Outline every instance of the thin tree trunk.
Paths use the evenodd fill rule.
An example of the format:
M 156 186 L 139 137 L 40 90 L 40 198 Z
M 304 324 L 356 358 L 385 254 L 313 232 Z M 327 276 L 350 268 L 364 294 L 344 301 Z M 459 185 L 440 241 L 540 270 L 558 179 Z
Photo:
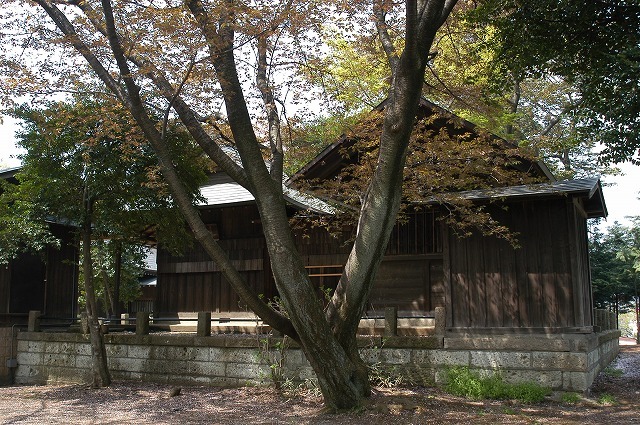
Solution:
M 122 241 L 116 241 L 115 254 L 115 262 L 114 285 L 114 289 L 113 296 L 114 300 L 113 313 L 116 319 L 120 319 L 121 309 L 120 295 L 121 279 L 122 257 Z
M 91 218 L 92 212 L 92 201 L 88 199 L 85 193 L 85 216 L 82 230 L 84 287 L 86 296 L 86 308 L 90 333 L 90 339 L 92 351 L 92 387 L 96 388 L 109 386 L 111 382 L 111 378 L 107 363 L 106 349 L 104 343 L 103 335 L 98 320 L 97 305 L 93 281 L 93 276 L 91 252 L 91 248 L 92 222 Z
M 101 274 L 102 276 L 104 289 L 105 301 L 105 312 L 108 317 L 112 317 L 115 311 L 114 306 L 114 299 L 109 282 L 109 277 L 106 270 L 102 270 Z

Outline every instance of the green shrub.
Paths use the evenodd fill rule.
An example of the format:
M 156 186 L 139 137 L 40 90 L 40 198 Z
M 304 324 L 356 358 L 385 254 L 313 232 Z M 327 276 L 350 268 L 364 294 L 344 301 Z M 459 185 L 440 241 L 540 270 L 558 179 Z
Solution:
M 543 401 L 546 395 L 550 394 L 550 390 L 535 383 L 528 382 L 516 384 L 511 384 L 505 383 L 499 373 L 489 377 L 480 377 L 478 373 L 471 370 L 467 367 L 452 367 L 447 370 L 447 378 L 446 391 L 454 395 L 477 399 L 517 400 L 528 403 L 533 403 Z

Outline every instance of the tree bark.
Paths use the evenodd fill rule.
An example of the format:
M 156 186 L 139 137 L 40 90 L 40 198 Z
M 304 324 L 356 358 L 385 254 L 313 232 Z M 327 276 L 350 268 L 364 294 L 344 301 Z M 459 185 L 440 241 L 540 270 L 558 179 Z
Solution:
M 97 388 L 109 386 L 111 382 L 111 377 L 108 368 L 106 350 L 100 325 L 98 320 L 97 305 L 93 281 L 93 275 L 91 251 L 92 227 L 92 202 L 87 194 L 87 190 L 85 187 L 85 214 L 82 229 L 83 271 L 85 293 L 86 297 L 86 309 L 90 333 L 90 338 L 92 353 L 92 387 Z
M 114 277 L 114 288 L 113 297 L 114 299 L 113 314 L 117 320 L 119 320 L 121 312 L 120 292 L 121 282 L 122 255 L 122 241 L 116 241 L 115 254 L 114 252 L 115 259 L 114 270 L 115 268 Z

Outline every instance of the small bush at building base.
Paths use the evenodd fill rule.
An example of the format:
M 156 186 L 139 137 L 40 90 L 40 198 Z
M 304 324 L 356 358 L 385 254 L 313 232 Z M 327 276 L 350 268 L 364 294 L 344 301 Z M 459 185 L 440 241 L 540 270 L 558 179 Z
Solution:
M 450 394 L 477 399 L 516 400 L 529 403 L 541 402 L 550 393 L 550 389 L 541 386 L 535 383 L 529 382 L 514 384 L 510 384 L 503 381 L 502 377 L 498 374 L 488 377 L 481 378 L 478 373 L 471 370 L 467 367 L 452 367 L 447 370 L 447 380 L 446 389 Z

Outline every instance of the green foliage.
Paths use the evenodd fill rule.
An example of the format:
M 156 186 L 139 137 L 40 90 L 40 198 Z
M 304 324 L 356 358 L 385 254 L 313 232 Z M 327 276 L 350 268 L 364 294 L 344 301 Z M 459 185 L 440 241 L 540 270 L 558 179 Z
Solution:
M 466 367 L 452 367 L 447 370 L 447 383 L 445 388 L 449 393 L 460 396 L 476 399 L 516 400 L 528 403 L 534 403 L 543 401 L 546 396 L 550 394 L 550 389 L 541 386 L 535 383 L 528 382 L 515 384 L 505 383 L 499 373 L 488 377 L 480 377 L 478 373 Z
M 640 248 L 640 228 L 636 219 L 630 228 L 615 222 L 605 234 L 595 227 L 591 229 L 589 237 L 590 258 L 591 264 L 594 304 L 596 308 L 609 309 L 617 309 L 621 314 L 632 307 L 634 299 L 639 294 L 640 286 L 640 276 L 635 268 L 636 259 L 633 254 L 634 250 Z
M 110 103 L 94 99 L 80 98 L 73 103 L 54 103 L 44 110 L 21 107 L 14 114 L 24 122 L 22 131 L 18 133 L 18 144 L 27 152 L 21 156 L 23 167 L 18 175 L 20 199 L 36 203 L 40 208 L 30 216 L 35 220 L 52 217 L 79 224 L 85 215 L 85 203 L 90 200 L 93 204 L 93 232 L 102 237 L 140 239 L 141 231 L 151 225 L 157 226 L 167 233 L 169 241 L 176 240 L 176 231 L 185 228 L 181 216 L 173 204 L 167 187 L 159 173 L 156 157 L 140 131 L 125 110 Z M 171 126 L 166 141 L 184 166 L 180 170 L 181 177 L 193 195 L 195 201 L 198 186 L 204 179 L 204 166 L 186 132 L 178 127 Z
M 579 403 L 582 398 L 579 393 L 571 392 L 564 392 L 561 397 L 561 399 L 562 403 L 569 404 L 574 404 Z
M 48 225 L 45 221 L 36 221 L 29 219 L 39 210 L 41 206 L 29 199 L 21 199 L 18 187 L 0 179 L 0 247 L 0 264 L 5 264 L 23 252 L 31 251 L 36 252 L 41 250 L 48 245 L 56 245 L 60 242 L 50 233 Z
M 607 405 L 609 406 L 617 404 L 617 400 L 616 400 L 615 396 L 612 395 L 607 393 L 603 393 L 598 399 L 598 403 L 603 405 Z
M 624 374 L 623 370 L 609 366 L 604 369 L 603 373 L 611 377 L 619 378 L 620 377 Z
M 116 272 L 115 265 L 117 242 L 110 240 L 98 240 L 93 242 L 91 247 L 93 264 L 93 281 L 97 299 L 102 301 L 102 312 L 111 312 L 110 298 L 115 292 L 115 278 Z M 145 247 L 137 244 L 121 244 L 121 255 L 119 301 L 125 304 L 136 299 L 141 294 L 139 278 L 143 275 L 146 255 Z M 84 308 L 85 296 L 83 289 L 85 285 L 79 285 L 80 292 L 79 301 L 80 308 Z M 81 266 L 80 279 L 81 284 L 84 278 Z
M 542 78 L 550 75 L 561 78 L 574 88 L 574 112 L 579 135 L 597 139 L 607 145 L 601 156 L 607 161 L 623 161 L 632 158 L 640 146 L 640 86 L 637 76 L 640 71 L 640 4 L 635 0 L 615 0 L 607 3 L 572 0 L 524 2 L 517 0 L 485 0 L 474 12 L 473 18 L 481 25 L 491 24 L 496 30 L 490 41 L 490 48 L 496 52 L 492 80 L 496 91 L 503 90 L 506 82 L 505 75 L 511 75 L 520 80 Z

